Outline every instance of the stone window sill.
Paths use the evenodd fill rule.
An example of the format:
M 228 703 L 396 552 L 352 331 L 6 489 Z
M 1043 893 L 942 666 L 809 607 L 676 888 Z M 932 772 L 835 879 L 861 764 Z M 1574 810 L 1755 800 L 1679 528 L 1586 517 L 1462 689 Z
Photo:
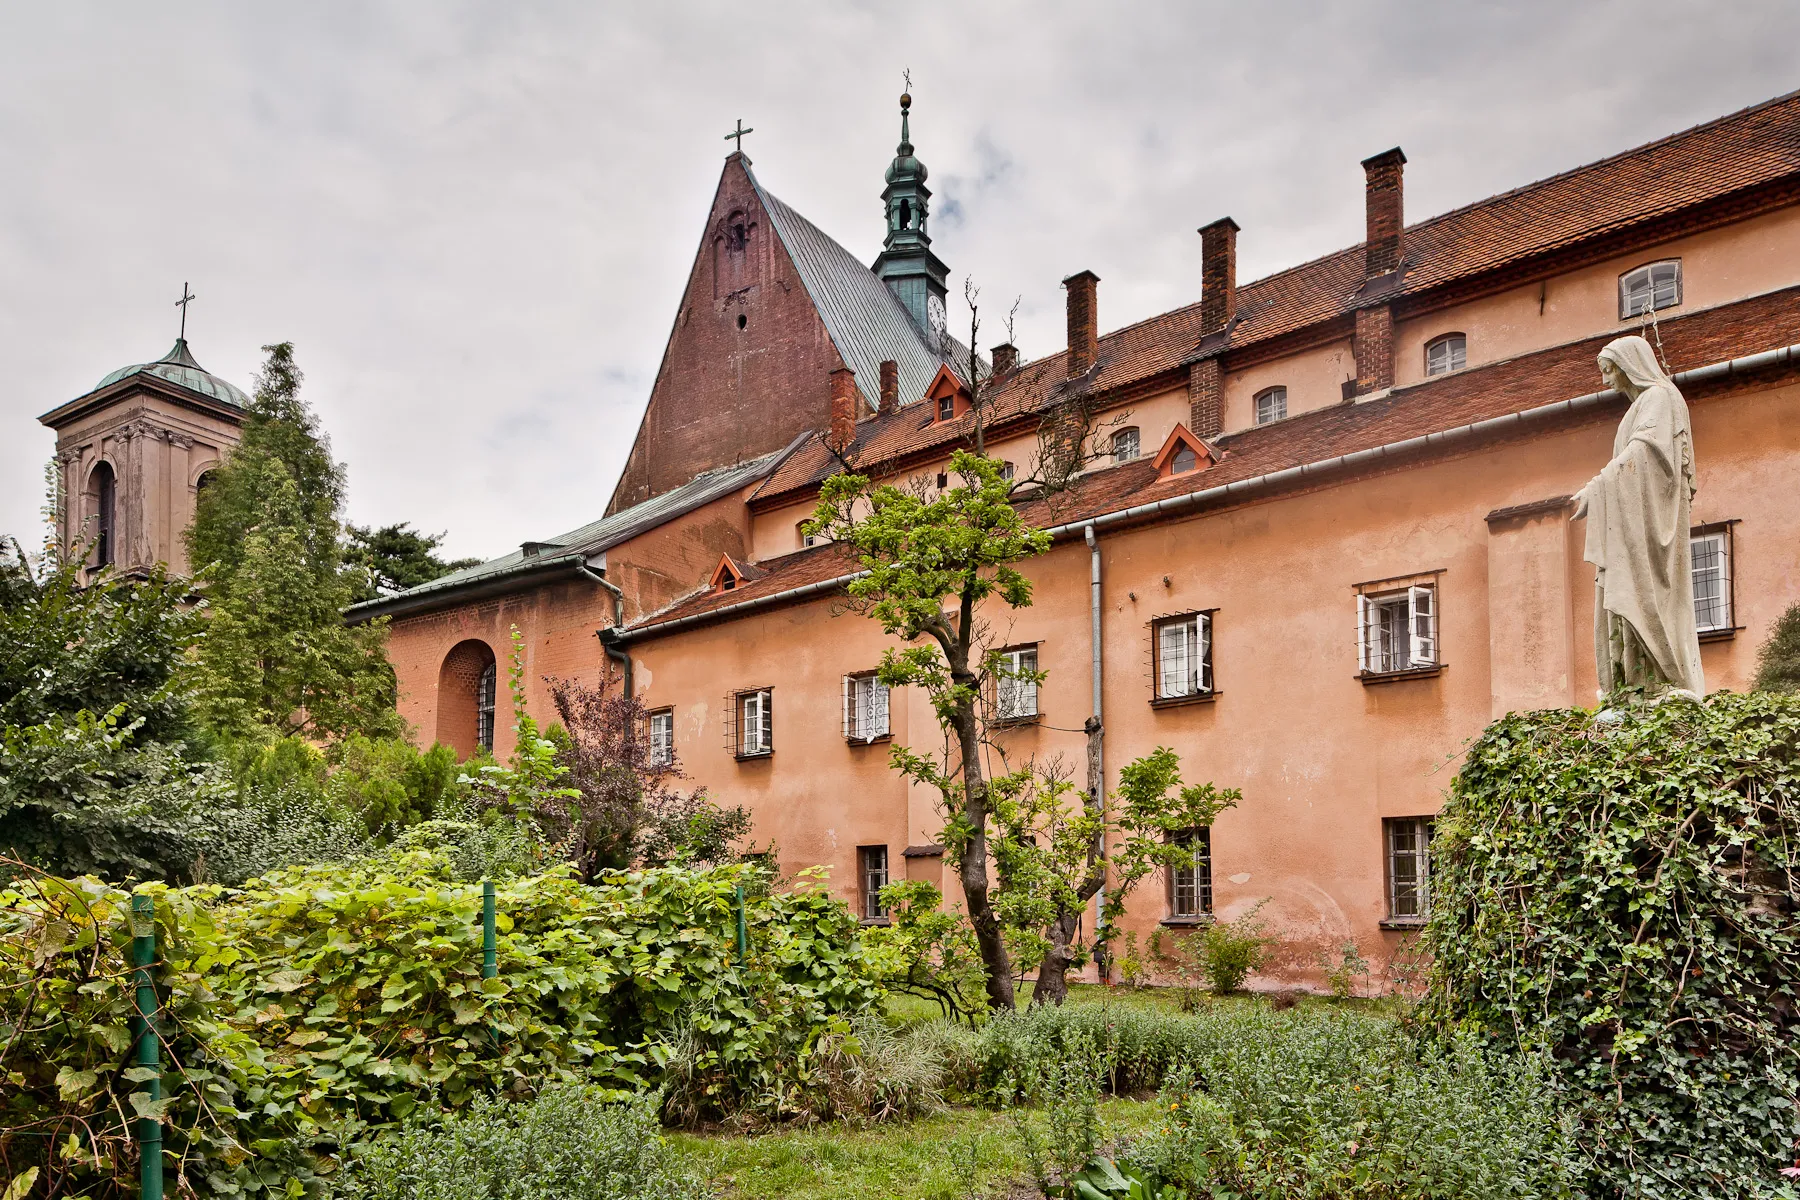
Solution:
M 751 762 L 765 760 L 772 757 L 772 750 L 754 752 L 738 752 L 734 756 L 738 762 Z
M 1214 924 L 1215 919 L 1212 913 L 1194 916 L 1180 916 L 1164 918 L 1160 923 L 1162 927 L 1174 929 L 1189 929 L 1204 928 Z
M 1414 679 L 1434 678 L 1442 674 L 1446 667 L 1442 663 L 1424 667 L 1384 672 L 1358 672 L 1357 679 L 1366 686 L 1370 686 Z
M 992 722 L 992 727 L 1001 729 L 1037 725 L 1041 719 L 1041 714 L 1034 713 L 1026 715 L 1004 718 L 998 718 Z
M 1713 630 L 1702 631 L 1698 632 L 1698 641 L 1704 643 L 1708 642 L 1723 641 L 1735 639 L 1737 633 L 1747 627 L 1737 626 L 1732 626 Z
M 846 735 L 847 744 L 854 747 L 872 745 L 891 741 L 892 736 L 890 732 L 866 738 Z
M 1426 919 L 1422 917 L 1386 917 L 1379 921 L 1380 928 L 1390 930 L 1417 930 L 1423 928 L 1426 923 Z
M 889 927 L 891 923 L 890 919 L 886 917 L 875 918 L 865 917 L 858 920 L 861 927 Z
M 1153 697 L 1149 702 L 1154 709 L 1176 708 L 1190 705 L 1211 703 L 1215 701 L 1220 693 L 1215 691 L 1199 692 L 1187 695 L 1164 697 Z

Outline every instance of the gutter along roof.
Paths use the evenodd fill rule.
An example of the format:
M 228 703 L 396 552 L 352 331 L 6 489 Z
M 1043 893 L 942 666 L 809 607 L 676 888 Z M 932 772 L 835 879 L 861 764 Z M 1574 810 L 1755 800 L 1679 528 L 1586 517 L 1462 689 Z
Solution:
M 473 591 L 485 594 L 512 590 L 527 580 L 547 572 L 575 572 L 596 554 L 740 489 L 761 478 L 798 445 L 798 440 L 783 449 L 750 461 L 705 472 L 683 486 L 543 542 L 526 542 L 520 549 L 390 596 L 354 605 L 344 614 L 352 621 L 423 611 L 465 601 Z
M 1017 502 L 1022 518 L 1061 537 L 1077 536 L 1089 522 L 1101 528 L 1148 522 L 1293 489 L 1314 487 L 1359 469 L 1379 469 L 1460 451 L 1476 443 L 1597 418 L 1620 406 L 1621 396 L 1611 391 L 1576 393 L 1596 376 L 1595 355 L 1618 331 L 1434 379 L 1370 400 L 1342 403 L 1215 439 L 1223 453 L 1219 464 L 1195 474 L 1160 480 L 1147 458 L 1090 473 L 1052 502 L 1030 495 Z M 1785 372 L 1800 368 L 1800 285 L 1662 322 L 1661 337 L 1672 365 L 1709 364 L 1676 372 L 1676 383 L 1711 395 L 1747 373 Z M 827 545 L 766 561 L 767 576 L 725 594 L 699 593 L 616 633 L 622 641 L 637 640 L 778 605 L 836 593 L 861 573 L 856 556 L 842 545 Z M 1544 396 L 1573 397 L 1546 403 Z
M 1800 92 L 1795 92 L 1636 148 L 1405 227 L 1402 282 L 1387 298 L 1401 308 L 1430 306 L 1432 296 L 1504 288 L 1545 273 L 1572 253 L 1596 260 L 1624 252 L 1676 218 L 1697 221 L 1701 210 L 1717 210 L 1718 220 L 1740 219 L 1751 211 L 1800 198 Z M 1058 399 L 1083 392 L 1117 403 L 1162 383 L 1174 387 L 1200 349 L 1201 313 L 1198 302 L 1101 336 L 1095 368 L 1083 380 L 1068 381 L 1065 350 L 1025 365 L 992 384 L 989 434 L 999 437 L 1010 424 L 1025 425 Z M 1296 338 L 1347 337 L 1365 278 L 1362 243 L 1237 288 L 1235 322 L 1205 353 L 1237 354 L 1255 347 L 1272 351 Z M 970 437 L 971 418 L 933 425 L 915 405 L 859 424 L 851 454 L 868 469 L 902 469 L 914 459 L 939 455 Z M 837 461 L 816 438 L 799 448 L 751 497 L 760 509 L 799 499 L 837 468 Z

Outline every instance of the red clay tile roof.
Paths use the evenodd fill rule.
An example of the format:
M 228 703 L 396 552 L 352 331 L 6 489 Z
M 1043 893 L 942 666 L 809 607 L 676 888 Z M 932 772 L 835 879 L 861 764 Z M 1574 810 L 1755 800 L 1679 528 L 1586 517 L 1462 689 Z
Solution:
M 1080 521 L 1128 507 L 1194 492 L 1535 407 L 1599 389 L 1595 355 L 1615 334 L 1608 334 L 1427 381 L 1368 402 L 1339 404 L 1220 438 L 1222 461 L 1206 471 L 1159 480 L 1149 459 L 1090 473 L 1051 503 L 1033 497 L 1018 504 L 1025 520 L 1041 527 Z M 1747 300 L 1661 322 L 1661 340 L 1672 373 L 1800 342 L 1800 285 Z M 855 557 L 840 545 L 828 545 L 766 561 L 767 575 L 727 593 L 695 595 L 632 627 L 634 632 L 838 577 L 860 569 Z
M 1772 181 L 1800 175 L 1800 92 L 1795 92 L 1651 143 L 1407 227 L 1404 234 L 1404 279 L 1394 298 L 1414 296 L 1628 230 Z M 1361 244 L 1240 287 L 1228 345 L 1233 351 L 1348 317 L 1364 280 Z M 1085 385 L 1091 393 L 1116 392 L 1178 369 L 1196 349 L 1200 339 L 1200 311 L 1197 302 L 1101 337 L 1097 363 Z M 867 470 L 959 443 L 969 435 L 970 418 L 934 425 L 922 407 L 910 406 L 858 424 L 852 457 Z M 990 427 L 1027 417 L 1054 402 L 1067 384 L 1064 351 L 1019 368 L 992 387 Z M 753 502 L 808 489 L 839 467 L 816 436 L 787 459 L 755 492 Z

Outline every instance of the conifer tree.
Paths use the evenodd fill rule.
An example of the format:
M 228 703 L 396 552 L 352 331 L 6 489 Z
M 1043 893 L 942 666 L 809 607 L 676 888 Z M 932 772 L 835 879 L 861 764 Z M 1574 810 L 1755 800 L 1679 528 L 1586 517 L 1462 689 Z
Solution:
M 385 624 L 345 625 L 341 613 L 353 597 L 353 583 L 342 562 L 340 513 L 345 479 L 299 390 L 302 379 L 289 342 L 269 346 L 240 443 L 203 491 L 186 541 L 210 610 L 208 633 L 197 648 L 200 715 L 217 733 L 233 741 L 296 734 L 330 741 L 355 733 L 381 737 L 399 732 L 393 672 L 385 657 Z

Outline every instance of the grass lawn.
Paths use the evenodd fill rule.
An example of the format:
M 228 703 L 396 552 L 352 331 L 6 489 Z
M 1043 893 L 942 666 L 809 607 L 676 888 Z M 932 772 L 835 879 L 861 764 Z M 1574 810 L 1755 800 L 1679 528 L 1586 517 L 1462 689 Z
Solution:
M 970 1195 L 1008 1195 L 1012 1184 L 1029 1181 L 1029 1171 L 1007 1114 L 982 1109 L 956 1108 L 916 1121 L 863 1127 L 827 1126 L 749 1136 L 671 1134 L 668 1139 L 700 1169 L 720 1195 L 735 1200 L 963 1200 Z M 1102 1102 L 1102 1121 L 1108 1140 L 1135 1135 L 1151 1127 L 1159 1115 L 1155 1103 L 1115 1099 Z M 977 1182 L 975 1192 L 966 1191 L 971 1172 Z

